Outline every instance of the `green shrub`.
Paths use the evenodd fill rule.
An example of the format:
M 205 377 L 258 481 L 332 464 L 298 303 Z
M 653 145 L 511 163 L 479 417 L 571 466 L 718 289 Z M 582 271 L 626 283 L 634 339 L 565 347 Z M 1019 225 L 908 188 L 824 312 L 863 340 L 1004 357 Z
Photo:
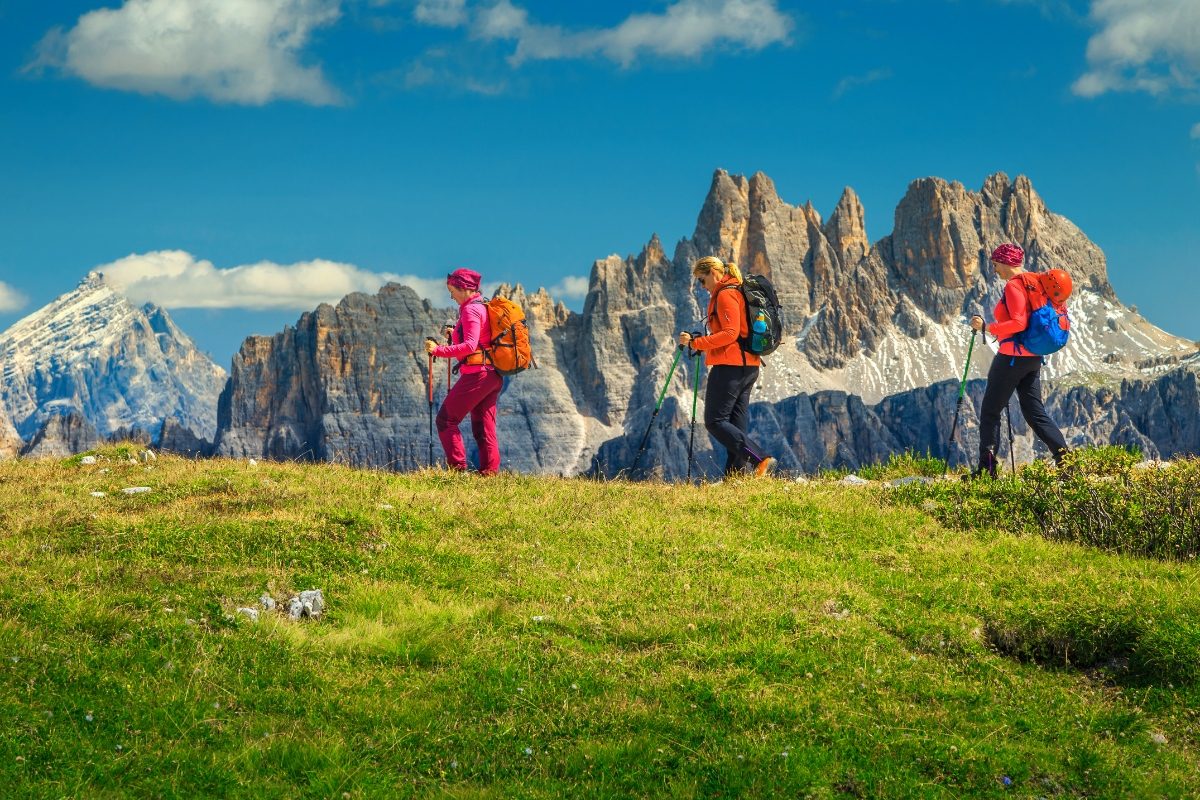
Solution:
M 946 467 L 945 461 L 927 454 L 921 455 L 909 450 L 901 454 L 891 454 L 885 463 L 878 463 L 861 467 L 856 474 L 865 479 L 882 481 L 915 475 L 927 477 L 936 477 L 944 474 Z
M 959 529 L 995 528 L 1042 535 L 1051 539 L 1081 543 L 1110 551 L 1170 560 L 1191 560 L 1200 555 L 1200 505 L 1194 500 L 1200 485 L 1200 459 L 1192 458 L 1174 461 L 1168 468 L 1141 468 L 1137 453 L 1121 448 L 1110 447 L 1076 452 L 1067 468 L 1059 471 L 1043 460 L 1019 468 L 1017 478 L 904 485 L 888 492 L 889 501 L 914 505 L 934 513 L 941 521 Z

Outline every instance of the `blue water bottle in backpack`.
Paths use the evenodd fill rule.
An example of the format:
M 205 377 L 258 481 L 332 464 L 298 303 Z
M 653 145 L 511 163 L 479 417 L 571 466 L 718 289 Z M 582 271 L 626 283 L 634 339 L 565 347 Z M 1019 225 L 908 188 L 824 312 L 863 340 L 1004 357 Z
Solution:
M 767 347 L 769 343 L 768 326 L 768 320 L 765 312 L 760 310 L 756 315 L 752 323 L 751 346 L 752 353 L 762 353 Z

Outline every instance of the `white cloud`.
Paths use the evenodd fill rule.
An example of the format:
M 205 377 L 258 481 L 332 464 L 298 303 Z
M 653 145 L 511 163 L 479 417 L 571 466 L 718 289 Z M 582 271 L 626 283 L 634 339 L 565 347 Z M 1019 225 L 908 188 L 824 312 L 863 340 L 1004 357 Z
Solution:
M 872 84 L 892 77 L 892 69 L 883 68 L 874 70 L 862 75 L 848 76 L 839 81 L 832 94 L 835 99 L 839 98 L 849 91 L 855 88 Z
M 480 95 L 493 96 L 502 94 L 508 86 L 505 80 L 490 80 L 476 76 L 476 64 L 456 49 L 433 48 L 427 51 L 405 69 L 392 72 L 382 78 L 385 83 L 399 82 L 408 90 L 437 85 L 454 87 L 458 90 Z
M 414 17 L 417 21 L 429 25 L 443 27 L 457 27 L 467 22 L 467 14 L 464 0 L 419 0 L 414 11 Z
M 55 68 L 100 87 L 180 98 L 204 97 L 217 102 L 259 105 L 278 99 L 292 99 L 316 105 L 339 103 L 340 95 L 327 81 L 319 66 L 305 66 L 299 59 L 314 30 L 334 24 L 339 18 L 342 0 L 126 0 L 120 8 L 94 10 L 81 16 L 71 30 L 54 29 L 41 41 L 39 58 L 26 69 Z
M 533 60 L 553 60 L 602 56 L 627 68 L 645 55 L 673 58 L 696 58 L 709 49 L 718 50 L 732 46 L 752 50 L 760 50 L 773 44 L 786 43 L 796 22 L 777 8 L 776 0 L 677 0 L 660 13 L 643 13 L 631 15 L 615 27 L 574 31 L 530 22 L 526 11 L 507 0 L 499 0 L 495 4 L 481 11 L 476 19 L 475 36 L 487 40 L 516 40 L 516 49 L 509 60 L 514 65 Z
M 1192 127 L 1190 134 L 1191 138 L 1200 140 L 1200 123 L 1198 123 Z
M 4 313 L 17 311 L 24 307 L 28 298 L 9 285 L 0 280 L 0 313 Z
M 283 265 L 267 261 L 220 270 L 207 260 L 199 260 L 185 251 L 156 251 L 143 254 L 134 254 L 94 269 L 104 275 L 105 281 L 136 302 L 150 302 L 169 308 L 311 309 L 323 302 L 335 303 L 351 292 L 373 293 L 389 281 L 411 286 L 421 297 L 444 305 L 447 298 L 444 278 L 430 279 L 409 275 L 370 272 L 349 264 L 320 260 Z
M 1110 91 L 1142 91 L 1158 96 L 1173 90 L 1193 90 L 1200 75 L 1200 3 L 1195 0 L 1095 0 L 1088 18 L 1101 29 L 1089 40 L 1087 51 L 1089 70 L 1072 85 L 1073 92 L 1084 97 L 1094 97 Z
M 551 295 L 557 299 L 578 299 L 586 297 L 589 286 L 589 279 L 585 276 L 566 276 L 557 284 L 548 290 Z

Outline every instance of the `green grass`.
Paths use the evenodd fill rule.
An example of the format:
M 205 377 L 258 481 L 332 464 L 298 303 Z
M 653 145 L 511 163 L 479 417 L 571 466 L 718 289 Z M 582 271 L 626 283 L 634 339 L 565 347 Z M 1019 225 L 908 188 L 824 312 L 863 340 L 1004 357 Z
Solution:
M 896 504 L 884 490 L 766 479 L 699 487 L 504 476 L 486 481 L 435 472 L 401 475 L 316 466 L 160 459 L 151 469 L 118 461 L 112 449 L 98 466 L 69 461 L 0 463 L 0 768 L 4 797 L 825 797 L 1187 797 L 1200 790 L 1197 730 L 1200 598 L 1196 567 L 982 528 L 955 530 L 918 505 Z M 325 618 L 297 623 L 272 614 L 253 624 L 233 613 L 266 591 L 279 599 L 306 588 L 323 588 L 329 605 Z M 124 496 L 121 487 L 153 486 L 150 494 Z

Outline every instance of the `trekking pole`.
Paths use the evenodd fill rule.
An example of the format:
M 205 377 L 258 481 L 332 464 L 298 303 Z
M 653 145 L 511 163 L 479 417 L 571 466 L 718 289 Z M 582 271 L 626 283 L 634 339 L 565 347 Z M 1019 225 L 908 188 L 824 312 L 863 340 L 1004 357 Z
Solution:
M 646 445 L 655 419 L 660 410 L 674 372 L 684 348 L 684 345 L 678 345 L 674 358 L 672 362 L 663 388 L 656 404 L 649 423 L 640 445 L 634 462 L 630 469 L 631 473 L 636 469 Z
M 693 453 L 695 426 L 697 398 L 700 379 L 700 351 L 695 352 L 693 400 L 691 411 L 690 431 L 688 451 L 688 467 L 687 478 L 689 483 L 691 482 L 692 474 Z
M 969 371 L 974 344 L 978 332 L 973 329 L 970 341 L 967 358 L 959 388 L 953 421 L 947 448 L 947 455 L 944 467 L 943 477 L 947 475 L 951 449 L 953 445 L 958 421 L 963 403 L 965 391 L 965 385 Z
M 433 408 L 434 404 L 433 395 L 433 366 L 434 358 L 432 353 L 428 353 L 428 360 L 427 379 L 428 399 L 428 418 L 429 422 L 428 437 L 428 466 L 432 469 L 434 458 L 433 435 Z
M 1011 400 L 1005 407 L 1010 455 L 1010 461 L 1012 469 L 1012 475 L 1014 480 L 1016 479 L 1014 438 L 1011 422 Z

